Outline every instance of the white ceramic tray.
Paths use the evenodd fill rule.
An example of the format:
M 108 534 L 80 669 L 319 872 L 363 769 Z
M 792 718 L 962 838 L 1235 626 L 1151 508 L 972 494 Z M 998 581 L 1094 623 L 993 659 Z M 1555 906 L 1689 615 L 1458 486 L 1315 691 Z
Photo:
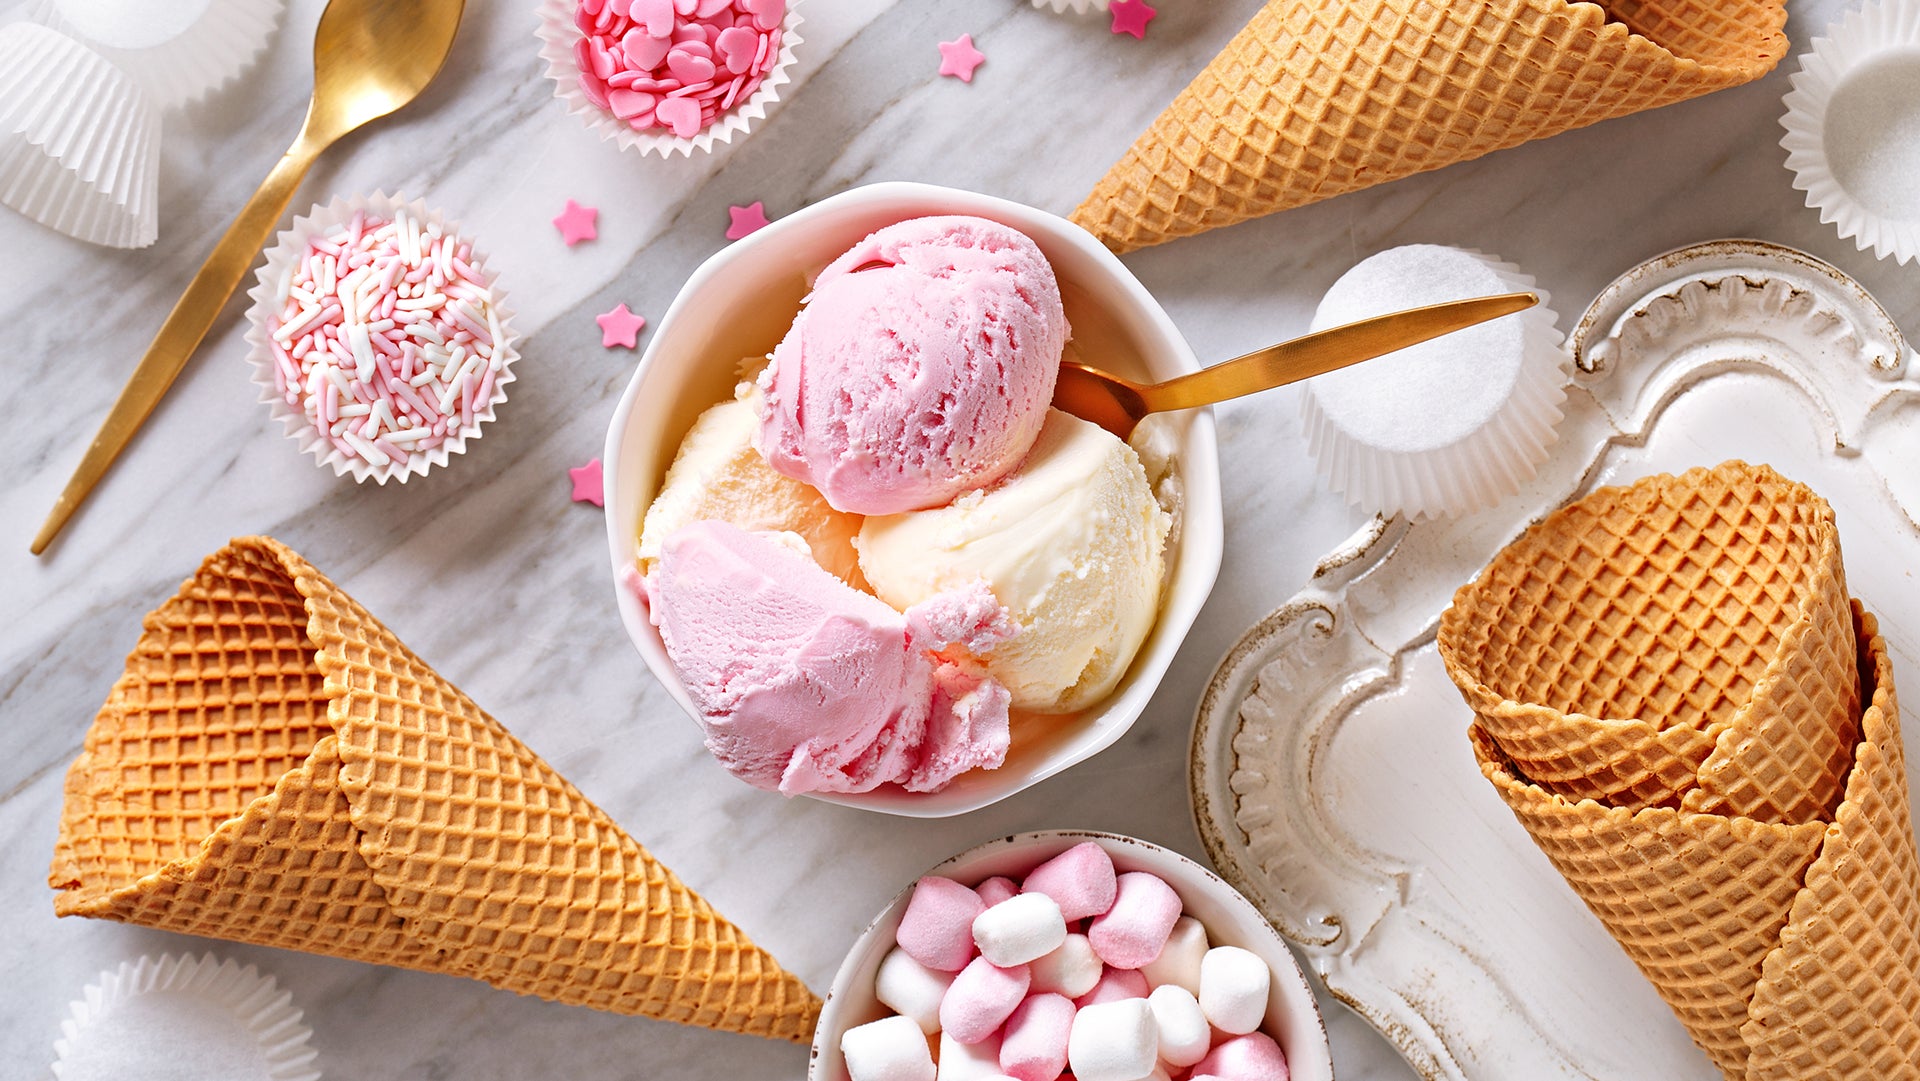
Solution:
M 1881 617 L 1900 678 L 1920 688 L 1920 364 L 1884 310 L 1855 282 L 1811 256 L 1756 241 L 1723 241 L 1677 251 L 1634 268 L 1595 299 L 1569 340 L 1577 363 L 1559 443 L 1531 486 L 1496 509 L 1452 523 L 1377 519 L 1321 563 L 1308 587 L 1244 635 L 1220 666 L 1199 708 L 1191 749 L 1190 784 L 1198 827 L 1215 865 L 1298 945 L 1329 990 L 1373 1022 L 1426 1078 L 1474 1081 L 1573 1079 L 1715 1081 L 1719 1074 L 1541 854 L 1477 771 L 1465 736 L 1470 715 L 1442 668 L 1433 644 L 1438 613 L 1498 549 L 1553 508 L 1596 487 L 1737 457 L 1770 464 L 1823 493 L 1836 508 L 1851 590 Z M 1909 761 L 1920 762 L 1920 720 L 1906 726 Z

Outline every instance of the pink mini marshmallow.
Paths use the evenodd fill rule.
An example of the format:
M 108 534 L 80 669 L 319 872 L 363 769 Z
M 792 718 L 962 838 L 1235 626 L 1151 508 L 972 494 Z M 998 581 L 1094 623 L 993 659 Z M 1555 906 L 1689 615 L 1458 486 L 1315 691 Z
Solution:
M 1070 1000 L 1058 994 L 1044 993 L 1030 996 L 1009 1016 L 1004 1031 L 999 1060 L 1001 1070 L 1018 1081 L 1054 1081 L 1067 1066 L 1069 1040 L 1076 1008 Z
M 1110 857 L 1097 843 L 1089 841 L 1076 845 L 1035 868 L 1022 883 L 1022 892 L 1043 893 L 1054 899 L 1068 922 L 1101 915 L 1116 902 L 1116 873 Z
M 974 891 L 952 879 L 927 875 L 917 882 L 896 934 L 896 942 L 912 958 L 928 968 L 955 973 L 966 967 L 976 953 L 971 924 L 987 907 Z
M 1138 969 L 1154 961 L 1163 950 L 1183 910 L 1181 899 L 1163 879 L 1146 872 L 1130 872 L 1118 876 L 1116 896 L 1111 907 L 1092 920 L 1087 933 L 1094 950 L 1107 965 L 1124 969 Z
M 1145 978 L 1137 970 L 1106 967 L 1091 991 L 1075 1000 L 1075 1005 L 1083 1009 L 1089 1006 L 1132 998 L 1146 998 L 1150 989 Z
M 975 958 L 955 978 L 941 1004 L 940 1017 L 942 1029 L 963 1044 L 977 1044 L 992 1036 L 1026 997 L 1030 984 L 1030 973 L 1026 965 L 998 969 L 983 958 Z
M 975 887 L 975 891 L 986 905 L 990 908 L 1020 893 L 1019 886 L 1011 879 L 1005 876 L 995 876 L 985 880 Z
M 1216 1045 L 1193 1069 L 1190 1081 L 1195 1081 L 1204 1076 L 1226 1081 L 1289 1081 L 1289 1070 L 1285 1054 L 1274 1040 L 1263 1033 L 1257 1032 L 1226 1040 Z

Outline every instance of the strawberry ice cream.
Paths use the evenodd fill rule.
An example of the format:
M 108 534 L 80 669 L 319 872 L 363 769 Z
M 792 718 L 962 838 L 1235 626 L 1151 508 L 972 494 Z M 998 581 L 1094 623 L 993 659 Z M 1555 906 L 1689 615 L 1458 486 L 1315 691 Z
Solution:
M 1017 632 L 984 583 L 940 594 L 901 613 L 820 568 L 799 536 L 782 533 L 749 533 L 720 521 L 698 521 L 669 534 L 641 591 L 680 679 L 700 710 L 709 748 L 723 766 L 753 785 L 791 795 L 806 792 L 862 792 L 893 782 L 913 791 L 934 791 L 965 770 L 1000 766 L 1008 746 L 1008 692 L 973 666 L 948 661 L 929 651 L 953 645 L 981 654 Z
M 953 216 L 914 219 L 881 229 L 827 266 L 815 280 L 812 294 L 759 380 L 765 402 L 755 443 L 776 471 L 814 485 L 835 510 L 861 514 L 888 514 L 942 506 L 965 492 L 991 485 L 1016 466 L 1038 438 L 1069 331 L 1053 270 L 1035 244 L 1020 232 L 984 219 Z

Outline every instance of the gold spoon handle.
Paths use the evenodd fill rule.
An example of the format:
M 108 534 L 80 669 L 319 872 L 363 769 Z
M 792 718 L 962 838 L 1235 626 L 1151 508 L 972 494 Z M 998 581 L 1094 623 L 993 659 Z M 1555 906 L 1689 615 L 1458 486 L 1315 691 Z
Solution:
M 304 129 L 236 218 L 178 300 L 114 404 L 32 544 L 31 552 L 41 554 L 114 462 L 178 376 L 272 232 L 321 147 L 311 144 Z
M 1539 300 L 1531 291 L 1450 302 L 1388 314 L 1303 336 L 1152 386 L 1139 388 L 1149 412 L 1200 407 L 1296 382 L 1531 307 Z

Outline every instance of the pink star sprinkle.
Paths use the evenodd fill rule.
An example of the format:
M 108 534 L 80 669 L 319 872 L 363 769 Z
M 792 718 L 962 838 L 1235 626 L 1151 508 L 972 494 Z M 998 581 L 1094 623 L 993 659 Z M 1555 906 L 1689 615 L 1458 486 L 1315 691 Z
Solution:
M 970 84 L 975 70 L 986 58 L 975 48 L 970 34 L 964 34 L 952 42 L 941 42 L 938 46 L 942 58 L 939 75 L 956 77 Z
M 591 240 L 597 237 L 597 208 L 581 205 L 569 198 L 562 213 L 551 221 L 561 233 L 564 242 L 569 248 L 583 240 Z
M 1141 0 L 1111 0 L 1109 7 L 1111 18 L 1111 33 L 1116 34 L 1128 34 L 1138 39 L 1143 39 L 1149 22 L 1157 16 L 1157 10 Z
M 636 346 L 638 332 L 646 326 L 646 318 L 632 313 L 624 301 L 614 309 L 595 317 L 602 331 L 602 346 L 608 348 L 619 346 L 631 348 Z
M 572 485 L 572 502 L 589 502 L 597 506 L 604 507 L 603 483 L 601 459 L 595 457 L 584 466 L 569 468 L 568 472 Z
M 768 225 L 762 201 L 756 201 L 749 206 L 729 206 L 730 224 L 725 234 L 728 240 L 738 240 Z

